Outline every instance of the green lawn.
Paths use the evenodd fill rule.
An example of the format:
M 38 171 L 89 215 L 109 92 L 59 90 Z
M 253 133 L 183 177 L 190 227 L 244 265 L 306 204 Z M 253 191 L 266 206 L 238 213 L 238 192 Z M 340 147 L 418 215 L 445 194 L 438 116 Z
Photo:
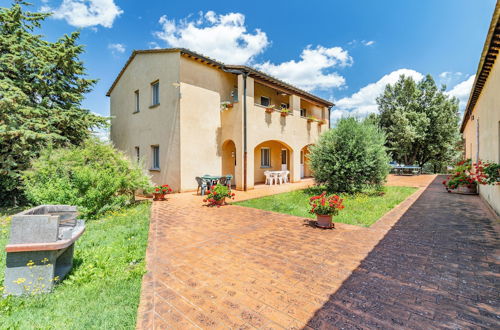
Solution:
M 334 218 L 333 222 L 350 224 L 368 227 L 374 223 L 382 216 L 418 189 L 410 187 L 386 187 L 386 193 L 382 197 L 374 193 L 361 193 L 353 195 L 343 195 L 345 208 Z M 308 203 L 311 196 L 320 193 L 317 188 L 289 192 L 235 203 L 237 205 L 249 207 L 310 218 L 315 218 L 315 215 L 308 212 L 310 208 Z
M 86 231 L 76 244 L 74 267 L 72 272 L 51 294 L 47 294 L 21 298 L 14 297 L 0 298 L 0 328 L 21 329 L 135 329 L 136 316 L 140 293 L 141 280 L 145 270 L 145 259 L 149 221 L 149 203 L 142 203 L 112 214 L 100 220 L 88 221 Z M 5 259 L 4 247 L 8 240 L 9 228 L 9 217 L 0 212 L 0 286 L 3 286 Z

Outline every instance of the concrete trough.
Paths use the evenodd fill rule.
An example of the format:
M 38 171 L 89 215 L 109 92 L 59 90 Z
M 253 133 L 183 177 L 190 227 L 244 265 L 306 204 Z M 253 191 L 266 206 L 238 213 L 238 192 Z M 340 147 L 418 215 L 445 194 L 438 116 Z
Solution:
M 9 241 L 5 248 L 7 253 L 4 286 L 6 295 L 16 295 L 33 294 L 50 292 L 55 284 L 63 279 L 72 268 L 75 241 L 83 234 L 85 227 L 84 221 L 77 219 L 78 212 L 76 206 L 62 205 L 42 205 L 14 215 L 12 219 Z

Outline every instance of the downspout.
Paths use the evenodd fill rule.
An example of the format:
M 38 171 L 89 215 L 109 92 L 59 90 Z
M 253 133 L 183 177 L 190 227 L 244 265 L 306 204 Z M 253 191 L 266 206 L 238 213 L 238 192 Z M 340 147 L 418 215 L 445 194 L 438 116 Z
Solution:
M 221 69 L 225 72 L 239 75 L 243 75 L 243 157 L 244 155 L 243 164 L 243 190 L 247 192 L 247 98 L 246 100 L 247 92 L 247 79 L 249 72 L 244 70 L 238 69 L 228 69 L 222 65 Z
M 328 129 L 331 129 L 331 108 L 334 106 L 329 106 L 328 109 Z

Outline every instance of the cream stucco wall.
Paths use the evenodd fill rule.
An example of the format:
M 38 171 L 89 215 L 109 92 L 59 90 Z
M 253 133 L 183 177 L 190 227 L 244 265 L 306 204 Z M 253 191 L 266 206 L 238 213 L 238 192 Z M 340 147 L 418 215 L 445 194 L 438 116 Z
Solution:
M 188 191 L 197 189 L 196 177 L 205 174 L 217 175 L 234 174 L 237 189 L 243 189 L 244 178 L 243 171 L 244 158 L 243 141 L 243 76 L 227 73 L 217 68 L 184 56 L 178 52 L 137 54 L 126 69 L 111 93 L 111 105 L 112 123 L 111 136 L 115 145 L 133 158 L 135 154 L 135 147 L 139 145 L 146 168 L 151 166 L 151 145 L 160 145 L 161 171 L 150 171 L 154 182 L 158 184 L 168 183 L 177 191 Z M 282 95 L 278 91 L 258 83 L 251 77 L 247 77 L 247 188 L 252 189 L 255 183 L 264 181 L 262 171 L 255 165 L 260 163 L 260 151 L 256 158 L 256 146 L 266 141 L 278 141 L 289 149 L 289 167 L 291 181 L 300 181 L 300 151 L 304 146 L 315 143 L 319 135 L 327 130 L 328 124 L 308 123 L 306 119 L 300 117 L 300 107 L 306 107 L 309 113 L 319 118 L 327 119 L 327 108 L 305 100 L 296 95 Z M 275 104 L 288 103 L 292 111 L 289 116 L 283 117 L 277 112 L 266 114 L 263 107 L 255 104 L 260 102 L 260 95 L 270 96 Z M 160 80 L 160 106 L 149 108 L 151 100 L 151 81 Z M 140 90 L 141 112 L 134 114 L 134 90 Z M 273 148 L 272 163 L 280 165 L 280 148 Z M 233 102 L 235 106 L 225 111 L 220 112 L 220 104 L 223 100 Z M 223 146 L 233 142 L 231 152 L 224 152 Z M 232 91 L 237 93 L 237 98 L 233 99 Z M 231 173 L 231 164 L 236 163 Z M 228 155 L 236 157 L 227 160 Z
M 133 159 L 135 159 L 135 147 L 139 147 L 141 160 L 152 177 L 153 181 L 158 184 L 170 184 L 174 190 L 180 190 L 180 128 L 179 105 L 179 91 L 171 84 L 179 80 L 179 53 L 154 53 L 152 54 L 137 54 L 125 71 L 110 94 L 111 132 L 111 140 L 117 148 L 123 151 Z M 157 80 L 160 84 L 160 105 L 151 108 L 151 83 Z M 160 165 L 161 171 L 149 171 L 152 164 L 152 145 L 158 145 L 160 149 Z M 135 113 L 135 90 L 139 90 L 140 100 L 140 112 Z
M 467 158 L 472 158 L 475 163 L 477 160 L 477 154 L 479 150 L 479 159 L 486 161 L 492 161 L 500 164 L 500 66 L 497 60 L 485 84 L 467 124 L 464 130 L 463 134 Z M 500 215 L 500 185 L 480 186 L 479 190 L 481 195 L 492 207 Z M 479 140 L 479 147 L 477 142 Z
M 194 177 L 206 174 L 215 175 L 224 175 L 230 173 L 223 173 L 222 162 L 222 146 L 225 141 L 232 138 L 231 134 L 223 134 L 224 126 L 221 119 L 224 114 L 220 112 L 220 103 L 231 99 L 231 91 L 237 87 L 237 79 L 235 75 L 227 73 L 199 62 L 181 56 L 180 63 L 180 77 L 181 87 L 180 112 L 181 186 L 182 192 L 198 188 Z

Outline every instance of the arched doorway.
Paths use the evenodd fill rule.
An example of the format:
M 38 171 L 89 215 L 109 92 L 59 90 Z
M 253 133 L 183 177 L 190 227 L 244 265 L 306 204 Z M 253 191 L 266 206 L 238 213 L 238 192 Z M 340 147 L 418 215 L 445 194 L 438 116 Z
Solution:
M 292 171 L 291 160 L 292 162 L 292 148 L 280 141 L 276 140 L 270 140 L 258 144 L 254 149 L 254 183 L 265 183 L 265 171 Z M 292 177 L 290 173 L 289 179 L 291 182 Z
M 301 149 L 300 156 L 301 178 L 305 178 L 313 176 L 312 175 L 312 173 L 310 169 L 309 158 L 309 147 L 313 145 L 312 144 L 308 145 L 307 145 Z
M 233 176 L 232 182 L 234 185 L 236 181 L 235 178 L 236 170 L 235 172 L 236 162 L 236 148 L 235 143 L 231 140 L 226 140 L 222 146 L 222 170 L 221 175 L 227 175 L 229 174 Z

